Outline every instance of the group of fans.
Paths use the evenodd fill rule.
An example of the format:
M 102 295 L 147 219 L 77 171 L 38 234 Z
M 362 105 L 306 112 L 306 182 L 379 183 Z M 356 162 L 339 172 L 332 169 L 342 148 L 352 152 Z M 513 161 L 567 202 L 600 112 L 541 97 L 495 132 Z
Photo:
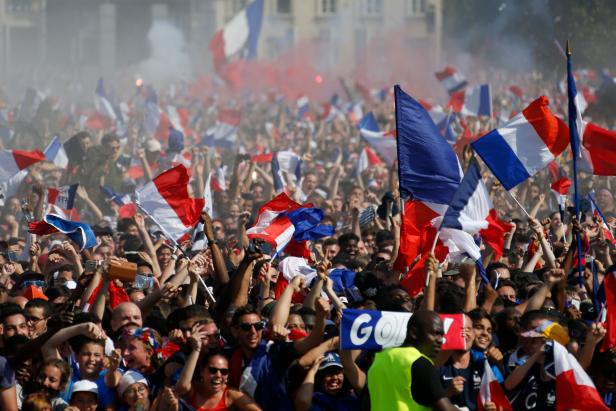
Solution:
M 264 94 L 237 100 L 221 95 L 194 98 L 185 83 L 159 92 L 158 104 L 185 108 L 191 120 L 181 139 L 169 138 L 168 123 L 152 134 L 142 127 L 148 116 L 146 92 L 138 88 L 125 123 L 97 121 L 86 105 L 69 105 L 48 97 L 34 105 L 5 96 L 3 135 L 4 149 L 43 149 L 55 134 L 60 137 L 69 160 L 65 168 L 50 162 L 35 163 L 18 179 L 3 180 L 0 257 L 0 409 L 7 411 L 71 411 L 276 410 L 437 409 L 498 410 L 495 402 L 480 400 L 479 391 L 486 358 L 514 410 L 557 410 L 556 384 L 544 364 L 546 346 L 553 340 L 565 346 L 591 378 L 607 407 L 616 410 L 616 347 L 601 348 L 606 331 L 600 320 L 598 292 L 616 257 L 613 237 L 616 221 L 613 179 L 579 173 L 581 197 L 591 192 L 608 226 L 584 203 L 580 219 L 573 218 L 571 199 L 561 210 L 549 186 L 554 180 L 547 168 L 520 185 L 514 192 L 530 219 L 486 169 L 484 179 L 499 217 L 511 223 L 500 259 L 487 245 L 481 249 L 489 283 L 483 283 L 474 264 L 427 258 L 428 281 L 424 291 L 414 296 L 400 284 L 406 273 L 392 269 L 399 252 L 402 217 L 396 167 L 382 160 L 359 170 L 360 155 L 366 144 L 359 133 L 354 109 L 327 119 L 315 105 L 298 117 L 296 100 Z M 277 195 L 271 163 L 256 161 L 258 155 L 289 150 L 301 158 L 301 176 L 282 172 L 285 193 L 300 204 L 310 203 L 325 213 L 321 224 L 334 226 L 336 235 L 309 241 L 305 263 L 318 273 L 309 283 L 298 269 L 285 279 L 280 266 L 286 255 L 266 244 L 249 240 L 246 231 L 255 224 L 260 207 Z M 189 170 L 191 195 L 202 198 L 206 180 L 212 193 L 197 230 L 175 246 L 149 217 L 131 205 L 130 194 L 168 168 L 183 163 Z M 378 352 L 340 349 L 340 320 L 346 308 L 412 313 L 403 347 Z M 48 200 L 48 189 L 79 183 L 77 198 L 67 218 L 89 224 L 96 236 L 96 247 L 82 249 L 62 233 L 36 235 L 28 233 L 28 223 L 58 209 Z M 524 97 L 511 95 L 504 89 L 493 91 L 497 114 L 491 119 L 460 117 L 451 123 L 459 141 L 454 146 L 464 169 L 473 155 L 468 143 L 495 126 L 497 118 L 523 108 Z M 220 111 L 231 108 L 242 111 L 233 146 L 200 145 L 202 136 L 215 125 Z M 374 112 L 382 131 L 395 130 L 393 97 L 357 91 L 352 98 L 362 101 L 363 113 Z M 465 313 L 465 350 L 441 351 L 444 329 L 438 313 Z M 126 261 L 137 263 L 137 276 L 130 280 L 114 274 L 111 267 Z M 340 287 L 329 275 L 336 268 L 354 272 L 353 284 Z M 581 234 L 584 260 L 581 281 L 578 274 L 575 234 Z M 566 100 L 551 88 L 553 112 L 566 113 Z M 548 87 L 530 76 L 516 80 L 529 91 Z M 571 176 L 568 159 L 558 159 L 559 173 Z

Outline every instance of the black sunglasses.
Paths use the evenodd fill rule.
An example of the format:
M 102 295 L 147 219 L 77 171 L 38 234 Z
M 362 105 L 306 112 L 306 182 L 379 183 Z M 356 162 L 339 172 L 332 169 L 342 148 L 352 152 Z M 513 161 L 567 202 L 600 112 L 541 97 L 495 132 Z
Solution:
M 260 331 L 264 329 L 266 325 L 264 321 L 258 321 L 260 322 L 252 323 L 242 323 L 237 326 L 243 331 L 248 332 L 254 327 L 256 331 Z
M 229 369 L 227 368 L 221 368 L 211 367 L 212 366 L 208 367 L 208 370 L 210 374 L 214 375 L 220 372 L 222 376 L 227 376 L 229 373 Z

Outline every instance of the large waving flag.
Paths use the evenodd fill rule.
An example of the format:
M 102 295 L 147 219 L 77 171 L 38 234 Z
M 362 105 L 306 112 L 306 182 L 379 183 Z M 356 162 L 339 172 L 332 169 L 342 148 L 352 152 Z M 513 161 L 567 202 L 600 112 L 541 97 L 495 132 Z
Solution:
M 171 240 L 177 241 L 191 229 L 199 220 L 201 211 L 204 206 L 204 200 L 191 198 L 188 191 L 189 176 L 186 168 L 181 164 L 160 174 L 152 181 L 136 192 L 136 201 L 140 209 L 146 212 Z
M 584 160 L 585 169 L 595 175 L 608 176 L 612 176 L 616 175 L 616 132 L 604 129 L 592 123 L 583 124 L 582 143 L 581 150 Z
M 492 103 L 491 88 L 489 84 L 485 84 L 479 86 L 468 88 L 465 90 L 456 92 L 451 94 L 449 105 L 455 112 L 465 116 L 483 116 L 492 117 Z
M 512 411 L 513 409 L 505 393 L 487 359 L 484 364 L 484 372 L 481 381 L 478 395 L 477 408 L 480 411 L 484 411 L 485 409 L 484 405 L 488 402 L 492 402 L 496 405 L 496 409 L 502 411 Z
M 511 229 L 510 225 L 498 219 L 496 211 L 493 207 L 488 190 L 482 180 L 478 163 L 473 158 L 447 210 L 441 219 L 435 219 L 432 224 L 438 224 L 438 220 L 442 220 L 440 224 L 440 238 L 444 240 L 446 245 L 451 240 L 461 251 L 465 252 L 476 261 L 481 259 L 479 247 L 471 235 L 479 234 L 484 241 L 494 250 L 496 260 L 500 259 L 504 250 L 504 235 Z
M 456 92 L 464 88 L 468 83 L 464 76 L 451 66 L 446 66 L 442 71 L 434 73 L 437 79 L 445 88 L 449 94 Z
M 220 30 L 216 32 L 209 45 L 210 53 L 211 51 L 215 68 L 218 72 L 235 57 L 250 59 L 255 58 L 257 54 L 258 41 L 262 23 L 264 3 L 264 0 L 254 0 L 244 9 L 236 15 Z
M 548 107 L 549 101 L 546 96 L 541 96 L 533 102 L 519 114 L 513 117 L 506 125 L 488 133 L 471 144 L 473 148 L 503 185 L 508 190 L 514 187 L 547 166 L 560 154 L 565 150 L 569 143 L 569 133 L 568 128 L 564 122 L 552 114 Z
M 96 108 L 99 113 L 115 122 L 117 118 L 116 113 L 113 106 L 109 100 L 105 91 L 104 86 L 103 78 L 99 78 L 96 89 L 95 94 L 95 104 Z
M 396 159 L 396 143 L 395 132 L 381 132 L 377 121 L 372 112 L 368 112 L 361 120 L 358 125 L 362 137 L 384 160 L 388 166 L 392 165 Z
M 247 230 L 248 238 L 255 238 L 260 239 L 275 247 L 276 252 L 280 252 L 292 238 L 295 231 L 294 225 L 286 213 L 301 208 L 301 205 L 290 199 L 285 193 L 281 193 L 260 208 L 255 226 Z
M 215 126 L 207 130 L 205 135 L 203 137 L 201 144 L 206 146 L 219 147 L 233 148 L 235 144 L 237 132 L 241 121 L 241 112 L 234 109 L 220 109 L 218 115 L 217 122 Z
M 69 160 L 66 152 L 63 145 L 60 140 L 58 136 L 54 136 L 53 138 L 46 148 L 45 147 L 44 153 L 46 160 L 51 162 L 57 166 L 57 167 L 65 169 L 68 165 Z
M 554 375 L 556 382 L 556 411 L 562 411 L 573 409 L 584 411 L 607 411 L 610 409 L 604 403 L 591 379 L 581 366 L 573 355 L 568 352 L 566 348 L 556 341 L 551 341 L 552 349 L 548 351 L 545 362 L 546 366 L 546 371 L 548 371 L 548 364 L 552 364 L 551 358 L 553 355 Z
M 405 93 L 399 86 L 395 86 L 396 123 L 398 146 L 398 164 L 401 196 L 406 199 L 404 216 L 401 227 L 401 241 L 398 258 L 394 267 L 400 271 L 405 271 L 422 248 L 422 232 L 425 226 L 430 225 L 431 220 L 443 214 L 450 203 L 461 179 L 461 170 L 456 156 L 451 147 L 443 137 L 427 112 L 421 104 Z M 421 291 L 416 287 L 423 287 L 422 281 L 413 281 L 412 292 Z M 424 275 L 423 270 L 418 270 L 417 274 Z M 409 274 L 409 278 L 415 278 L 415 274 Z M 419 263 L 416 267 L 423 266 Z
M 52 214 L 47 214 L 42 221 L 37 221 L 30 223 L 29 228 L 30 233 L 42 235 L 51 234 L 59 232 L 66 234 L 69 238 L 79 246 L 80 250 L 96 246 L 97 242 L 96 237 L 90 226 L 84 223 L 76 222 L 61 218 L 60 216 Z
M 0 150 L 0 181 L 6 181 L 19 172 L 38 162 L 45 160 L 45 154 L 38 150 L 33 151 L 11 150 Z
M 303 242 L 333 235 L 335 231 L 332 226 L 325 226 L 320 224 L 324 216 L 322 210 L 309 206 L 303 206 L 291 200 L 285 193 L 282 193 L 261 207 L 255 225 L 247 231 L 247 237 L 260 239 L 275 247 L 276 253 L 280 253 L 291 240 L 298 243 L 300 250 Z

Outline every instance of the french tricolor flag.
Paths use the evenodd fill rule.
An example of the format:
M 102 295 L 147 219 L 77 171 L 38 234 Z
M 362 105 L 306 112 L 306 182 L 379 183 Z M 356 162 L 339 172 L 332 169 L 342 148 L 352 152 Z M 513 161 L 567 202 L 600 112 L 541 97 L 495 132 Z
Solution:
M 484 411 L 486 403 L 490 402 L 495 404 L 497 410 L 506 411 L 512 411 L 513 408 L 491 367 L 487 359 L 484 363 L 484 372 L 481 381 L 478 395 L 477 408 L 480 411 Z
M 492 117 L 492 105 L 491 88 L 489 84 L 485 84 L 479 86 L 468 88 L 462 91 L 458 91 L 451 94 L 449 105 L 456 113 L 459 113 L 465 116 L 483 116 Z
M 616 240 L 608 224 L 606 219 L 600 209 L 597 205 L 593 197 L 592 193 L 587 194 L 587 199 L 589 200 L 593 214 L 593 215 L 601 220 L 602 228 L 604 232 L 606 240 L 613 244 L 616 244 Z
M 437 80 L 445 87 L 449 94 L 456 92 L 463 89 L 468 83 L 462 74 L 460 73 L 454 68 L 450 66 L 446 66 L 442 71 L 435 73 Z
M 34 234 L 45 235 L 60 232 L 65 234 L 79 246 L 80 250 L 96 246 L 97 242 L 96 237 L 89 225 L 82 223 L 69 220 L 53 214 L 48 214 L 40 221 L 34 221 L 29 224 L 29 232 Z
M 370 167 L 381 165 L 381 161 L 377 154 L 369 147 L 364 147 L 358 159 L 356 170 L 356 174 L 359 176 L 366 170 Z
M 215 126 L 207 130 L 202 140 L 201 144 L 206 146 L 231 148 L 235 145 L 237 130 L 241 121 L 241 112 L 234 109 L 220 109 L 218 115 L 217 122 Z
M 54 136 L 52 140 L 45 149 L 44 153 L 46 160 L 51 162 L 58 167 L 64 169 L 68 166 L 68 157 L 64 148 L 58 136 Z
M 160 174 L 152 181 L 136 192 L 136 202 L 141 209 L 148 214 L 171 240 L 177 241 L 189 231 L 199 220 L 201 211 L 204 206 L 204 200 L 191 198 L 188 191 L 189 176 L 186 168 L 181 164 Z
M 482 180 L 479 165 L 474 158 L 470 164 L 465 175 L 452 199 L 450 204 L 442 219 L 438 218 L 432 221 L 434 226 L 440 221 L 440 237 L 449 248 L 450 252 L 455 248 L 466 253 L 476 261 L 481 259 L 479 246 L 474 240 L 473 235 L 480 235 L 485 242 L 493 249 L 497 260 L 502 256 L 504 249 L 504 236 L 511 226 L 499 220 L 492 204 L 488 190 Z M 449 246 L 449 242 L 456 247 Z
M 55 206 L 63 210 L 69 210 L 73 209 L 75 197 L 79 184 L 72 184 L 72 185 L 57 187 L 59 188 L 48 188 L 47 193 L 47 204 L 51 206 Z
M 396 159 L 397 156 L 395 132 L 381 132 L 378 123 L 373 113 L 369 112 L 361 120 L 358 125 L 362 137 L 384 160 L 388 166 L 392 165 Z
M 154 135 L 157 130 L 161 120 L 161 110 L 158 104 L 158 98 L 156 93 L 153 87 L 149 86 L 147 89 L 147 96 L 145 102 L 145 111 L 144 128 L 149 134 Z
M 116 113 L 114 109 L 105 92 L 103 78 L 99 78 L 96 89 L 95 94 L 95 107 L 99 113 L 115 122 L 117 118 Z
M 46 160 L 44 153 L 38 150 L 33 151 L 11 150 L 0 150 L 0 182 L 6 181 L 19 172 L 38 162 Z
M 233 58 L 237 57 L 249 59 L 256 57 L 257 53 L 258 41 L 262 23 L 264 0 L 254 0 L 245 8 L 236 15 L 220 30 L 216 33 L 210 42 L 209 48 L 213 58 L 215 68 L 218 71 Z
M 275 247 L 277 253 L 283 250 L 292 238 L 295 231 L 295 228 L 291 220 L 285 213 L 301 208 L 301 205 L 290 199 L 285 193 L 281 193 L 260 208 L 255 226 L 247 230 L 247 236 L 251 239 L 260 239 Z
M 273 154 L 271 164 L 274 187 L 276 192 L 282 192 L 288 184 L 286 178 L 289 178 L 296 183 L 300 181 L 302 172 L 302 161 L 301 157 L 291 151 L 281 151 Z
M 310 101 L 308 97 L 306 96 L 302 96 L 298 98 L 296 103 L 297 107 L 297 118 L 299 119 L 303 119 L 307 117 L 309 113 L 310 107 Z
M 582 410 L 607 411 L 610 409 L 604 403 L 591 379 L 572 354 L 569 353 L 566 348 L 556 341 L 550 341 L 553 345 L 552 353 L 555 373 L 556 399 L 556 411 L 563 411 L 573 409 Z M 549 356 L 545 362 L 546 365 L 551 363 Z
M 560 119 L 552 114 L 548 107 L 549 101 L 547 97 L 542 96 L 533 102 L 519 114 L 515 116 L 504 126 L 494 130 L 470 144 L 473 148 L 503 185 L 508 190 L 514 187 L 547 166 L 566 149 L 569 143 L 569 133 L 567 125 Z
M 612 176 L 616 175 L 616 132 L 604 129 L 592 123 L 584 123 L 583 128 L 581 150 L 586 170 L 595 175 L 608 176 Z

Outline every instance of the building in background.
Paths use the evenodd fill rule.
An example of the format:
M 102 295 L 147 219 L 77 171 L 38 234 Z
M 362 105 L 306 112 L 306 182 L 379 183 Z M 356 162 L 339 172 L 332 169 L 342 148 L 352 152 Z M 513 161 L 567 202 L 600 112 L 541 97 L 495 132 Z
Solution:
M 208 44 L 214 34 L 251 0 L 0 0 L 0 74 L 6 76 L 26 73 L 34 79 L 55 71 L 92 78 L 102 75 L 108 76 L 131 67 L 149 58 L 152 51 L 152 39 L 147 38 L 154 21 L 166 21 L 176 27 L 184 38 L 183 50 L 189 57 L 194 69 L 202 72 L 211 68 Z M 318 43 L 323 53 L 320 59 L 323 69 L 339 66 L 350 66 L 361 61 L 362 53 L 374 39 L 393 27 L 397 28 L 403 44 L 425 50 L 428 58 L 437 66 L 441 50 L 442 0 L 265 0 L 264 18 L 259 45 L 259 58 L 273 58 L 295 46 Z

